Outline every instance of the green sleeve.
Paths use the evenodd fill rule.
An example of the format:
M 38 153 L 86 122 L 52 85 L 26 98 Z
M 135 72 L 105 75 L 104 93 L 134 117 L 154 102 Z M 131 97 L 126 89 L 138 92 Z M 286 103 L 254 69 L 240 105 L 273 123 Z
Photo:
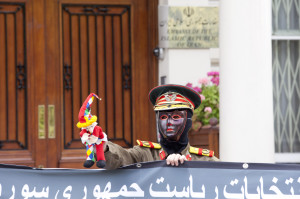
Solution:
M 108 145 L 108 150 L 104 153 L 106 161 L 106 164 L 105 169 L 114 169 L 118 168 L 122 166 L 133 164 L 139 162 L 141 162 L 154 161 L 152 152 L 150 148 L 141 147 L 139 146 L 135 146 L 132 148 L 126 149 L 120 146 L 109 141 L 108 140 L 107 147 Z

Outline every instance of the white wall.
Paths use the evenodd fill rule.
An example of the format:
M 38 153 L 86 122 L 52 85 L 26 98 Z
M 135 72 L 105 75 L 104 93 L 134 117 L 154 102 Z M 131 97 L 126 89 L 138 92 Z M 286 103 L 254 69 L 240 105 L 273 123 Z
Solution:
M 159 81 L 161 76 L 166 76 L 166 83 L 170 83 L 186 85 L 188 83 L 192 83 L 196 86 L 198 81 L 201 78 L 206 77 L 207 72 L 214 70 L 215 71 L 219 70 L 218 64 L 219 54 L 219 49 L 164 49 L 164 58 L 161 60 L 159 60 Z M 159 5 L 179 6 L 218 6 L 218 1 L 198 0 L 160 0 Z

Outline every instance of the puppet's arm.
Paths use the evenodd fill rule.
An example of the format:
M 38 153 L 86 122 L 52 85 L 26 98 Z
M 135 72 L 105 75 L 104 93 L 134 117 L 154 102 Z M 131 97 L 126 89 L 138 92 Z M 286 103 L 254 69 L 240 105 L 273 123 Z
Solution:
M 82 129 L 82 131 L 80 133 L 81 140 L 83 144 L 86 144 L 87 140 L 88 142 L 89 134 L 86 129 Z

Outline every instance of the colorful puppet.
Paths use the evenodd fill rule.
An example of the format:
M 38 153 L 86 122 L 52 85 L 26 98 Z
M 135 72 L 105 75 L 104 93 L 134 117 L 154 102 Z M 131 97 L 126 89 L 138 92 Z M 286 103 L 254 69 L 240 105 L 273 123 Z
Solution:
M 81 130 L 80 135 L 82 143 L 86 145 L 86 160 L 84 163 L 84 167 L 89 168 L 93 166 L 95 161 L 97 161 L 97 164 L 96 162 L 97 167 L 101 168 L 105 167 L 106 162 L 105 159 L 104 153 L 103 146 L 107 140 L 106 134 L 102 131 L 101 127 L 97 126 L 97 116 L 93 116 L 91 113 L 91 105 L 93 101 L 94 97 L 95 97 L 100 100 L 100 99 L 96 94 L 92 93 L 86 98 L 86 99 L 80 109 L 78 117 L 79 118 L 79 122 L 77 123 L 77 127 L 82 129 Z

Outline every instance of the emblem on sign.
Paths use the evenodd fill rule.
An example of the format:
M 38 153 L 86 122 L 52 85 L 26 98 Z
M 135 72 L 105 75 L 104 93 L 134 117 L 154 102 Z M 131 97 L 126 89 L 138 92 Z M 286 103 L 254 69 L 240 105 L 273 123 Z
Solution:
M 191 17 L 194 13 L 194 9 L 190 7 L 188 7 L 184 9 L 183 12 L 187 17 Z

